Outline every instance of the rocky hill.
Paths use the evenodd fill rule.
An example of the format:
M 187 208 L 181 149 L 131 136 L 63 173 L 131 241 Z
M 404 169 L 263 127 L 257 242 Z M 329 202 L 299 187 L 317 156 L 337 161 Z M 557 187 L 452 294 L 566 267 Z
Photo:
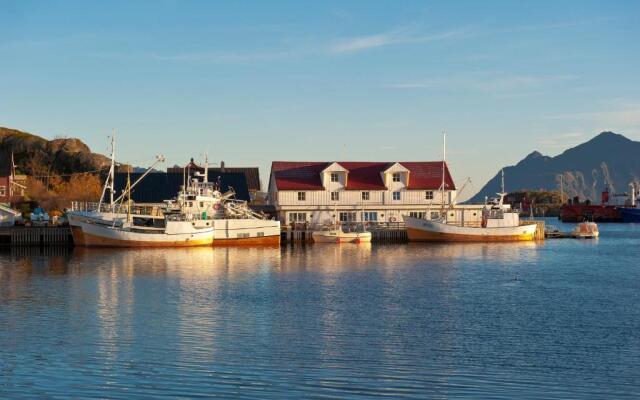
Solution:
M 640 142 L 633 141 L 619 134 L 611 132 L 603 132 L 586 142 L 567 150 L 555 157 L 545 156 L 535 150 L 514 166 L 505 166 L 505 191 L 528 190 L 560 190 L 561 175 L 562 177 L 564 194 L 569 197 L 578 196 L 583 199 L 599 200 L 601 191 L 608 185 L 611 191 L 618 193 L 626 192 L 630 182 L 640 182 Z M 484 201 L 485 196 L 494 197 L 496 192 L 500 191 L 500 170 L 469 202 L 475 203 Z
M 95 171 L 109 164 L 109 159 L 101 154 L 92 153 L 88 146 L 78 139 L 72 138 L 57 138 L 53 140 L 48 140 L 39 136 L 10 128 L 0 127 L 0 163 L 7 164 L 9 160 L 1 160 L 8 157 L 13 153 L 15 162 L 19 172 L 31 175 L 69 174 L 77 172 Z

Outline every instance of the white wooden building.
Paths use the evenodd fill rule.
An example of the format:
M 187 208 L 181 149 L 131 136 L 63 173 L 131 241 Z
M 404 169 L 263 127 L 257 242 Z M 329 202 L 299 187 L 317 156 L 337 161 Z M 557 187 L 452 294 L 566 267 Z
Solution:
M 429 219 L 438 217 L 443 204 L 447 207 L 456 201 L 456 188 L 446 164 L 442 161 L 430 162 L 287 162 L 277 161 L 272 163 L 269 185 L 269 203 L 274 206 L 280 221 L 284 224 L 296 223 L 325 224 L 333 222 L 334 218 L 339 221 L 402 222 L 402 214 Z M 469 211 L 468 219 L 472 219 L 476 211 Z M 445 191 L 441 190 L 444 169 Z

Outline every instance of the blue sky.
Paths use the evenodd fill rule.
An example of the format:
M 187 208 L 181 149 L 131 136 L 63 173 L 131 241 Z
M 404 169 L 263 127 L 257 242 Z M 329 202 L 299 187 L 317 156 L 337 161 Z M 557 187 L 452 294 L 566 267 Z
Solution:
M 228 165 L 259 165 L 264 183 L 271 160 L 432 160 L 441 158 L 441 131 L 447 131 L 447 151 L 454 177 L 460 183 L 469 175 L 474 182 L 464 197 L 479 189 L 502 165 L 513 164 L 535 149 L 552 156 L 607 129 L 640 140 L 640 2 L 585 1 L 487 2 L 363 1 L 359 2 L 177 1 L 113 1 L 105 2 L 0 0 L 0 124 L 49 137 L 68 136 L 82 138 L 94 151 L 107 152 L 107 137 L 114 127 L 118 133 L 120 159 L 140 165 L 150 165 L 156 153 L 166 155 L 168 165 L 181 164 L 206 152 L 213 161 L 225 160 Z

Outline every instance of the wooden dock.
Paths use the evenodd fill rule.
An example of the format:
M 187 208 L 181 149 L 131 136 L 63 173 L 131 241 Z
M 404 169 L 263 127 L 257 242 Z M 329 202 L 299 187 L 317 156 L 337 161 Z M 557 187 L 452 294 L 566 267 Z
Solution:
M 69 246 L 73 244 L 73 239 L 71 234 L 71 230 L 69 226 L 15 226 L 11 227 L 0 227 L 0 245 L 5 246 Z
M 406 228 L 404 223 L 380 223 L 368 228 L 372 235 L 372 243 L 408 243 L 408 238 Z M 309 243 L 313 242 L 312 237 L 313 230 L 319 230 L 321 227 L 314 227 L 303 224 L 299 224 L 294 226 L 287 226 L 282 229 L 281 234 L 281 243 Z

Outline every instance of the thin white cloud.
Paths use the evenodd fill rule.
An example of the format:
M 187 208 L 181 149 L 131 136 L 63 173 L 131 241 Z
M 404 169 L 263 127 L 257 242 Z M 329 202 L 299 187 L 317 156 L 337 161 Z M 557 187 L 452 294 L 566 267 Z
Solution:
M 572 75 L 519 75 L 471 74 L 471 76 L 463 76 L 440 78 L 408 82 L 404 82 L 388 85 L 388 87 L 395 89 L 431 89 L 460 90 L 501 93 L 516 90 L 535 89 L 553 83 L 566 80 L 577 79 L 577 77 Z
M 235 53 L 205 52 L 199 52 L 175 54 L 152 54 L 151 57 L 160 61 L 186 62 L 203 63 L 243 63 L 261 61 L 267 61 L 288 58 L 295 54 L 289 51 L 276 51 L 274 52 L 267 52 L 261 53 L 257 52 Z
M 629 103 L 631 104 L 622 105 L 615 109 L 611 109 L 604 111 L 576 113 L 553 115 L 546 118 L 550 119 L 573 120 L 578 120 L 598 123 L 607 126 L 632 127 L 636 127 L 640 126 L 640 103 Z
M 392 45 L 415 43 L 423 43 L 439 41 L 462 37 L 470 34 L 470 28 L 462 28 L 446 31 L 429 34 L 420 33 L 417 29 L 409 27 L 402 27 L 389 31 L 372 35 L 355 37 L 342 39 L 337 41 L 329 47 L 328 51 L 333 54 L 348 53 L 352 53 L 375 48 Z

